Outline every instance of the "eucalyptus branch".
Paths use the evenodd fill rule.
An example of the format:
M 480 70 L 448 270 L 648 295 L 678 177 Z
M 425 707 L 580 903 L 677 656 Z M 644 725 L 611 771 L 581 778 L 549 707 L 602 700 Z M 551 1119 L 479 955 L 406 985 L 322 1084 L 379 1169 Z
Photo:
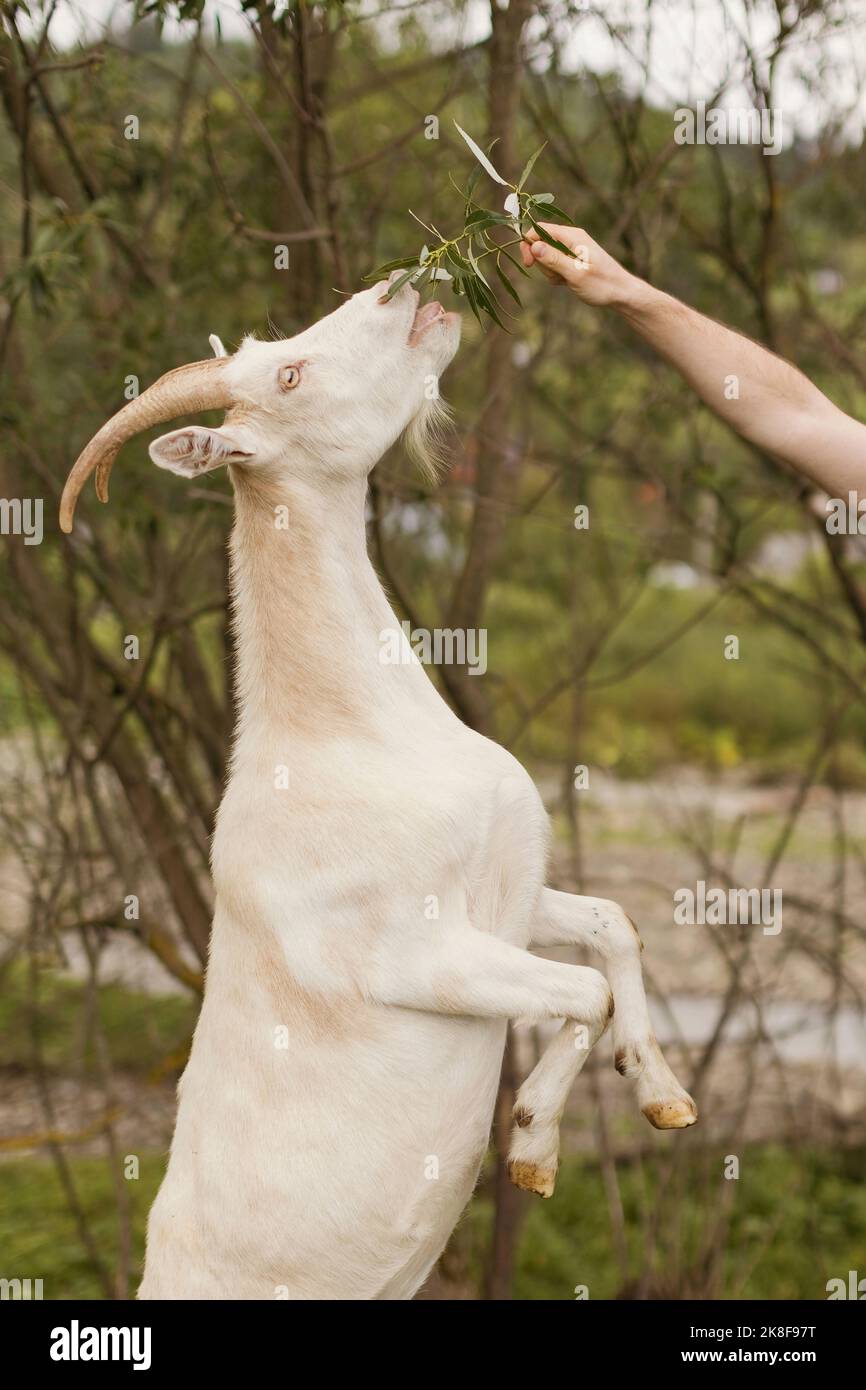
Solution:
M 385 297 L 391 299 L 408 282 L 421 292 L 440 282 L 449 283 L 455 295 L 465 299 L 476 318 L 483 325 L 482 313 L 505 329 L 500 313 L 507 311 L 495 294 L 492 280 L 520 307 L 521 299 L 506 271 L 503 260 L 525 276 L 527 270 L 506 248 L 519 244 L 531 227 L 543 241 L 570 256 L 575 253 L 543 228 L 541 218 L 575 226 L 573 219 L 555 203 L 553 193 L 528 193 L 525 185 L 545 145 L 540 146 L 528 160 L 516 185 L 503 178 L 483 151 L 455 121 L 456 128 L 479 162 L 462 189 L 449 174 L 450 181 L 464 202 L 464 226 L 458 235 L 446 238 L 435 225 L 425 223 L 409 208 L 410 215 L 430 234 L 431 244 L 424 243 L 419 253 L 388 261 L 365 278 L 373 283 L 402 270 L 390 285 Z M 496 183 L 509 190 L 501 212 L 486 209 L 475 200 L 475 188 L 482 170 Z M 497 228 L 509 228 L 516 234 L 512 240 L 499 243 L 490 234 Z M 491 256 L 493 260 L 483 271 L 479 262 Z

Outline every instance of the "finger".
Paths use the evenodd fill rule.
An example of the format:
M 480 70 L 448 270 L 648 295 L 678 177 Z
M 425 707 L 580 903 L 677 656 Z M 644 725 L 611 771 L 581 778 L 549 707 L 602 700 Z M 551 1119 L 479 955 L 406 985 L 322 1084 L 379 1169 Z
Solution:
M 586 235 L 578 227 L 542 222 L 538 224 L 550 235 L 561 241 L 567 245 L 573 244 L 575 240 Z
M 534 259 L 546 273 L 568 279 L 573 275 L 576 264 L 575 260 L 546 243 L 539 240 L 532 244 L 532 254 Z
M 530 247 L 526 241 L 521 241 L 519 248 L 520 254 L 523 265 L 527 268 L 531 268 L 534 262 Z

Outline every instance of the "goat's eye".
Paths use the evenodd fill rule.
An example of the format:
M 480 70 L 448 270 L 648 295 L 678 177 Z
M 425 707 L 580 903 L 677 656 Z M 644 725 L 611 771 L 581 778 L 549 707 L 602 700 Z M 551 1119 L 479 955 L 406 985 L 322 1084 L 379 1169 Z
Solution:
M 284 391 L 293 389 L 299 385 L 301 378 L 301 369 L 299 365 L 295 364 L 281 367 L 278 373 L 278 384 L 280 389 Z

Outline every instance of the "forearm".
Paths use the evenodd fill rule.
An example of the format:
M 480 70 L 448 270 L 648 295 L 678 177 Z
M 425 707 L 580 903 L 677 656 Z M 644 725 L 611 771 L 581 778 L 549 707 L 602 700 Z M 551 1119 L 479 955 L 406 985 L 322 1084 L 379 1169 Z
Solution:
M 563 251 L 542 240 L 533 228 L 520 247 L 524 265 L 538 264 L 549 280 L 565 284 L 589 306 L 615 308 L 658 353 L 676 368 L 710 408 L 750 442 L 801 472 L 832 496 L 843 497 L 853 491 L 866 502 L 866 426 L 839 410 L 798 370 L 757 343 L 700 314 L 629 273 L 581 228 L 544 223 L 545 230 L 565 245 Z
M 750 442 L 799 470 L 832 495 L 844 495 L 851 489 L 866 496 L 866 427 L 840 411 L 796 368 L 763 347 L 631 276 L 628 289 L 616 307 L 644 340 L 677 369 L 711 409 Z

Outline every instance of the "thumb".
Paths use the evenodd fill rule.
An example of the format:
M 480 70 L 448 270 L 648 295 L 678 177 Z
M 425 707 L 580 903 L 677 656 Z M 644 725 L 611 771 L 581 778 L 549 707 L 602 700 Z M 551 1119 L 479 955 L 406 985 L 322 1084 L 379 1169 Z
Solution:
M 565 255 L 552 246 L 539 239 L 531 244 L 531 250 L 534 259 L 543 265 L 545 269 L 559 274 L 564 277 L 568 276 L 573 264 L 572 258 Z

